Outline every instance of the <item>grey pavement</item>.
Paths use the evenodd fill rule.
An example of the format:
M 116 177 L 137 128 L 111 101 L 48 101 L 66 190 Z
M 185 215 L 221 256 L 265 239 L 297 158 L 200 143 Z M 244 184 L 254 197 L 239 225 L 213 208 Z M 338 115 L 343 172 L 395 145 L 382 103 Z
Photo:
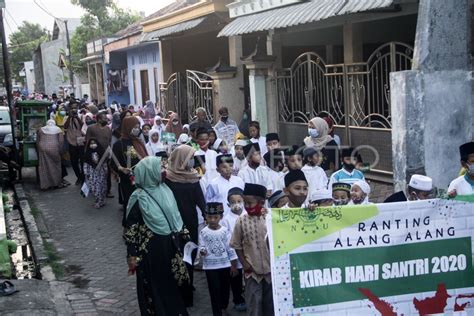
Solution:
M 47 231 L 42 233 L 47 240 L 55 245 L 65 268 L 65 275 L 58 280 L 64 281 L 71 285 L 66 294 L 73 310 L 76 315 L 140 315 L 136 295 L 135 276 L 127 277 L 126 248 L 122 238 L 122 228 L 121 224 L 122 214 L 118 201 L 116 188 L 114 183 L 113 193 L 117 196 L 112 199 L 107 199 L 107 206 L 98 210 L 92 207 L 93 198 L 84 198 L 79 194 L 80 186 L 74 186 L 75 177 L 69 168 L 67 180 L 73 184 L 63 189 L 51 191 L 40 191 L 35 181 L 34 169 L 24 170 L 24 189 L 29 199 L 32 208 L 38 208 Z M 196 271 L 194 280 L 195 292 L 194 307 L 188 310 L 191 315 L 212 315 L 206 280 L 204 272 Z M 229 312 L 233 305 L 231 301 L 229 305 Z M 240 315 L 231 311 L 231 314 Z

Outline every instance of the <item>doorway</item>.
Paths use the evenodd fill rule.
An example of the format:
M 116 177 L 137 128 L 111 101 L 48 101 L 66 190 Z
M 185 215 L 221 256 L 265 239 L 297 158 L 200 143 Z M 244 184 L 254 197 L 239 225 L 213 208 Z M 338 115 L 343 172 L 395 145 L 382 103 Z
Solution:
M 140 72 L 141 86 L 142 106 L 146 104 L 146 101 L 150 100 L 149 77 L 148 79 L 148 70 L 141 70 Z

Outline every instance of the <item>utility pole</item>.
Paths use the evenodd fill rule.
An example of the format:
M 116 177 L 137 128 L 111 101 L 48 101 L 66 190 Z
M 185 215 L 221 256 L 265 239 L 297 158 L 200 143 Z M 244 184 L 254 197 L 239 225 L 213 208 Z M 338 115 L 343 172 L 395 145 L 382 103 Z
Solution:
M 71 87 L 73 93 L 75 93 L 74 82 L 74 75 L 72 67 L 72 57 L 70 43 L 70 38 L 68 28 L 68 21 L 66 20 L 64 20 L 65 27 L 67 40 L 67 48 L 69 68 L 70 83 Z
M 18 158 L 17 142 L 15 133 L 16 127 L 16 121 L 13 115 L 14 111 L 13 104 L 12 90 L 11 77 L 11 71 L 9 61 L 9 56 L 5 33 L 3 12 L 4 2 L 0 1 L 0 30 L 2 49 L 4 73 L 5 79 L 4 77 L 6 91 L 7 95 L 7 102 L 9 109 L 9 113 L 12 132 L 13 144 L 13 149 L 15 156 L 15 160 L 18 164 L 19 159 Z

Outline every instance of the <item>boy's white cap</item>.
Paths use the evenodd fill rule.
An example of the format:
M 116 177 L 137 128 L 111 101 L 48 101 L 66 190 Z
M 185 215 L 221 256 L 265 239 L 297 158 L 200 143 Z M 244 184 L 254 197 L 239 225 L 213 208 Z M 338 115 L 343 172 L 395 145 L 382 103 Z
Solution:
M 238 140 L 235 142 L 235 146 L 246 146 L 248 143 L 248 141 L 244 140 Z
M 325 188 L 321 189 L 318 189 L 311 193 L 310 197 L 310 201 L 314 201 L 331 199 L 331 200 L 333 199 L 332 192 L 329 190 Z
M 370 185 L 365 181 L 364 180 L 360 180 L 353 183 L 353 185 L 357 185 L 365 194 L 369 195 L 371 191 Z
M 432 191 L 433 187 L 432 180 L 431 178 L 423 175 L 414 174 L 411 178 L 409 184 L 409 186 L 417 190 L 424 191 L 428 191 L 426 192 Z

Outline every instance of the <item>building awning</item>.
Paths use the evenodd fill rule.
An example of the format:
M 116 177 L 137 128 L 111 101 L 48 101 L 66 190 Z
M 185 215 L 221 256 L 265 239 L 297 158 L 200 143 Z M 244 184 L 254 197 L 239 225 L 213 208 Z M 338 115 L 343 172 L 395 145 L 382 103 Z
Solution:
M 142 42 L 146 42 L 158 40 L 163 37 L 178 33 L 195 28 L 205 21 L 207 16 L 195 19 L 183 22 L 147 33 L 144 33 L 140 41 Z
M 94 60 L 97 60 L 102 58 L 102 55 L 100 54 L 98 55 L 94 55 L 90 56 L 80 59 L 80 62 L 86 62 Z
M 249 15 L 238 17 L 223 28 L 217 37 L 230 36 L 234 36 L 256 32 L 289 27 L 318 21 L 333 17 L 348 14 L 384 8 L 391 6 L 394 0 L 310 0 L 312 1 L 287 6 Z

